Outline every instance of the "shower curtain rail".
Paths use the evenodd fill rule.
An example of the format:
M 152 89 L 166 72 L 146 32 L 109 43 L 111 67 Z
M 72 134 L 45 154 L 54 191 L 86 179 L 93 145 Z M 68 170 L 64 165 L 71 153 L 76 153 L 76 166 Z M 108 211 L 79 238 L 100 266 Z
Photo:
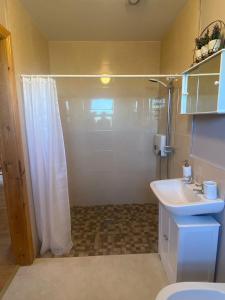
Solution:
M 26 78 L 24 77 L 31 78 L 41 77 L 44 78 L 100 78 L 104 77 L 111 78 L 148 78 L 146 79 L 155 78 L 166 78 L 170 80 L 173 79 L 179 78 L 183 76 L 183 74 L 147 74 L 141 75 L 143 74 L 130 75 L 126 75 L 120 74 L 122 75 L 108 74 L 85 74 L 83 75 L 73 74 L 31 74 L 20 74 L 21 78 Z M 217 73 L 202 73 L 198 74 L 189 74 L 186 76 L 191 77 L 214 76 L 218 76 L 221 74 Z
M 152 74 L 139 74 L 135 75 L 113 74 L 85 74 L 81 75 L 75 74 L 42 74 L 21 74 L 21 77 L 42 77 L 49 78 L 47 77 L 54 78 L 100 78 L 104 77 L 111 78 L 153 78 L 151 77 L 158 78 L 173 78 L 180 77 L 183 75 L 177 74 L 167 74 L 163 75 L 159 74 L 156 75 Z

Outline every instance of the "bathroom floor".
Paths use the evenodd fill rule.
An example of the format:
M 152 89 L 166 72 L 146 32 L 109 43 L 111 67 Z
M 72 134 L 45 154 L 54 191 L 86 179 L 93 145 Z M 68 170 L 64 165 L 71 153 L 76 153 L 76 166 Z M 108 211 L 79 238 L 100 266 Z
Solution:
M 152 253 L 150 254 L 120 255 L 81 257 L 53 258 L 36 259 L 33 265 L 29 266 L 20 267 L 18 271 L 3 297 L 2 300 L 22 300 L 26 299 L 33 300 L 63 300 L 61 299 L 72 300 L 76 299 L 83 300 L 100 300 L 104 299 L 111 300 L 155 300 L 157 294 L 162 288 L 168 284 L 159 256 Z
M 71 207 L 72 237 L 74 244 L 74 248 L 72 251 L 72 256 L 94 256 L 101 255 L 124 254 L 153 253 L 157 253 L 158 229 L 158 206 L 155 204 L 133 204 L 129 205 L 114 205 L 85 207 Z

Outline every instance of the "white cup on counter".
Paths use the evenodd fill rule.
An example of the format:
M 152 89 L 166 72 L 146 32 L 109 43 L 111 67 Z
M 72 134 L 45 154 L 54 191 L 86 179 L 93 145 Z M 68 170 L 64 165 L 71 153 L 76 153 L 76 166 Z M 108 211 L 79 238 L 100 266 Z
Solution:
M 207 199 L 212 200 L 218 199 L 217 198 L 218 195 L 217 190 L 217 183 L 214 181 L 204 181 L 203 184 L 203 189 L 204 195 Z

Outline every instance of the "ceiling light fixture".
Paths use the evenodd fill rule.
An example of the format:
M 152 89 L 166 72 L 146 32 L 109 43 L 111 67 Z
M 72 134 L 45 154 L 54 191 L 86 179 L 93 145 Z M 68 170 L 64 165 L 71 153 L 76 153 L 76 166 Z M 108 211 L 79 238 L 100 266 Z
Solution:
M 128 3 L 131 5 L 136 5 L 141 1 L 139 0 L 128 0 Z
M 108 77 L 108 76 L 104 74 L 101 78 L 100 76 L 100 80 L 103 85 L 108 85 L 111 81 L 111 77 Z

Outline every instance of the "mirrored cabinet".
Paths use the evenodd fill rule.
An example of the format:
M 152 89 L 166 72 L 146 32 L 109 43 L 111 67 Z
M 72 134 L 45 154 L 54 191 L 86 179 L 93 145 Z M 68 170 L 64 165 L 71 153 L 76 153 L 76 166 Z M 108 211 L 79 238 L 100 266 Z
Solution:
M 220 51 L 194 66 L 189 69 L 183 73 L 182 84 L 181 111 L 181 114 L 216 114 L 225 113 L 225 49 L 220 50 Z

